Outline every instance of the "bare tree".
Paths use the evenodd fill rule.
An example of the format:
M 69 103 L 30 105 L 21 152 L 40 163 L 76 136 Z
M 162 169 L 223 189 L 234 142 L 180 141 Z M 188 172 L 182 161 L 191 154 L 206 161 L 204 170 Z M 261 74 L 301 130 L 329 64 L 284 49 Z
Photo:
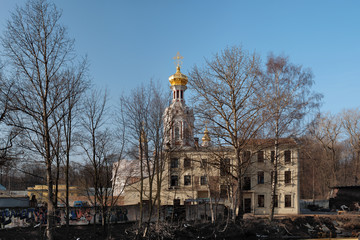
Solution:
M 44 0 L 34 0 L 26 3 L 25 7 L 18 7 L 11 16 L 1 40 L 5 55 L 7 60 L 14 70 L 12 75 L 13 83 L 11 94 L 9 96 L 11 107 L 15 112 L 12 116 L 12 124 L 21 128 L 26 132 L 25 135 L 34 148 L 43 158 L 46 164 L 47 174 L 48 197 L 47 228 L 46 232 L 49 239 L 53 239 L 53 217 L 54 213 L 53 194 L 52 162 L 54 157 L 52 149 L 52 131 L 57 121 L 61 121 L 61 118 L 53 118 L 54 113 L 68 98 L 73 93 L 66 88 L 68 79 L 63 78 L 62 75 L 67 66 L 74 57 L 73 45 L 74 40 L 68 37 L 65 27 L 60 24 L 60 20 L 61 14 L 54 4 L 49 3 Z
M 347 109 L 349 110 L 344 110 L 341 114 L 341 119 L 344 132 L 347 138 L 352 149 L 353 156 L 355 164 L 354 175 L 354 184 L 357 185 L 358 183 L 358 176 L 360 160 L 360 110 L 358 109 Z
M 326 168 L 330 170 L 330 179 L 328 175 L 323 180 L 328 187 L 335 186 L 338 184 L 338 179 L 337 175 L 339 168 L 340 163 L 339 159 L 340 155 L 340 146 L 342 129 L 340 120 L 338 116 L 334 116 L 328 113 L 324 115 L 319 115 L 311 125 L 310 124 L 309 130 L 312 135 L 321 145 L 325 153 L 326 160 Z
M 256 54 L 250 54 L 239 47 L 230 47 L 217 54 L 210 60 L 206 60 L 205 67 L 200 69 L 196 65 L 189 74 L 189 84 L 194 92 L 195 104 L 195 110 L 202 121 L 208 121 L 210 131 L 214 139 L 219 139 L 219 142 L 233 148 L 234 159 L 231 163 L 231 168 L 230 172 L 237 185 L 233 195 L 235 209 L 238 217 L 242 217 L 243 213 L 241 201 L 242 197 L 242 178 L 246 170 L 250 163 L 250 159 L 241 157 L 241 152 L 247 144 L 248 140 L 255 136 L 263 122 L 260 116 L 263 108 L 263 103 L 257 101 L 257 92 L 261 90 L 259 58 Z M 235 211 L 233 216 L 237 216 Z
M 265 113 L 268 119 L 266 123 L 267 137 L 274 139 L 274 158 L 272 184 L 272 195 L 270 219 L 273 221 L 275 205 L 277 194 L 277 184 L 279 164 L 280 153 L 279 149 L 280 145 L 280 138 L 293 137 L 298 136 L 301 131 L 301 126 L 305 126 L 302 122 L 307 113 L 318 107 L 319 102 L 321 95 L 312 92 L 311 89 L 313 83 L 311 71 L 290 63 L 288 57 L 276 56 L 270 53 L 266 65 L 267 69 L 263 76 L 266 92 L 259 94 L 259 98 L 268 103 Z
M 110 138 L 109 138 L 110 134 L 105 125 L 107 119 L 106 110 L 107 96 L 106 92 L 103 93 L 99 91 L 93 90 L 86 98 L 83 104 L 83 112 L 81 118 L 81 124 L 83 129 L 79 135 L 79 143 L 85 155 L 88 165 L 88 169 L 91 179 L 85 179 L 89 183 L 85 186 L 89 191 L 89 187 L 93 188 L 95 192 L 89 194 L 94 196 L 93 201 L 93 205 L 95 210 L 94 219 L 94 228 L 96 232 L 96 209 L 100 200 L 102 205 L 104 202 L 103 196 L 107 184 L 102 181 L 104 176 L 102 175 L 106 169 L 109 151 Z M 105 215 L 102 213 L 102 224 L 105 225 Z M 110 180 L 111 178 L 111 170 L 110 172 Z M 101 210 L 105 210 L 103 206 Z
M 0 125 L 2 132 L 0 139 L 0 168 L 2 169 L 4 165 L 10 164 L 14 158 L 14 154 L 12 154 L 13 147 L 14 143 L 13 144 L 14 140 L 18 134 L 18 129 L 8 126 L 7 121 L 7 117 L 9 114 L 9 100 L 8 96 L 11 90 L 12 82 L 8 83 L 8 80 L 5 75 L 2 74 L 2 67 L 0 64 Z
M 126 120 L 128 132 L 127 136 L 132 149 L 137 149 L 134 155 L 139 159 L 140 187 L 139 191 L 140 199 L 140 216 L 139 227 L 141 227 L 143 220 L 143 201 L 146 196 L 148 202 L 149 212 L 148 227 L 157 202 L 157 219 L 159 224 L 160 218 L 160 212 L 161 188 L 164 176 L 163 175 L 165 164 L 165 159 L 167 152 L 163 151 L 164 142 L 163 138 L 164 134 L 163 119 L 163 114 L 168 101 L 168 96 L 164 94 L 161 88 L 152 82 L 147 85 L 138 87 L 127 96 L 122 96 L 120 100 L 123 112 Z M 144 181 L 145 177 L 148 185 L 148 191 L 145 192 Z M 145 229 L 144 235 L 147 234 Z

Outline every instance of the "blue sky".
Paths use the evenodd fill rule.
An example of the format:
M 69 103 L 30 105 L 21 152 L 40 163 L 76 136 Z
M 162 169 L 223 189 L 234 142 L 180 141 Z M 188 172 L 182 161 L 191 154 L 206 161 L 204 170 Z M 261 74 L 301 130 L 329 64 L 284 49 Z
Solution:
M 90 62 L 90 74 L 96 86 L 109 89 L 112 100 L 115 103 L 121 93 L 126 92 L 152 79 L 163 83 L 164 87 L 168 86 L 168 77 L 176 71 L 172 58 L 179 51 L 184 58 L 182 72 L 186 73 L 194 64 L 203 65 L 204 57 L 208 58 L 228 46 L 239 45 L 250 51 L 255 51 L 265 59 L 269 52 L 288 55 L 292 62 L 312 69 L 315 77 L 315 90 L 324 94 L 322 111 L 336 113 L 345 108 L 354 108 L 360 106 L 360 22 L 360 1 L 334 1 L 328 0 L 320 1 L 290 0 L 216 1 L 166 0 L 162 1 L 110 0 L 103 1 L 87 0 L 54 0 L 55 4 L 63 10 L 62 23 L 67 26 L 70 37 L 75 38 L 77 53 L 81 56 L 87 55 Z M 22 6 L 25 0 L 0 0 L 0 35 L 3 31 L 6 21 L 17 4 Z

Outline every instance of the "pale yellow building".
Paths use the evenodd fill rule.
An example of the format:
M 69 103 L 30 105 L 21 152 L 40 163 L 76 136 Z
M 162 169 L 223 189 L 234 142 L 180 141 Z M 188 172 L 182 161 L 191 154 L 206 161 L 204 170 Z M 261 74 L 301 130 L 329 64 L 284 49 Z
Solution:
M 194 136 L 193 131 L 195 118 L 192 110 L 185 105 L 185 93 L 187 81 L 187 77 L 182 73 L 178 64 L 176 73 L 169 77 L 173 99 L 171 104 L 164 112 L 165 152 L 165 168 L 162 173 L 161 184 L 161 205 L 186 204 L 197 204 L 201 202 L 211 202 L 215 204 L 223 204 L 227 206 L 235 206 L 237 187 L 237 182 L 233 176 L 237 177 L 237 170 L 238 165 L 235 161 L 234 150 L 230 147 L 219 147 L 212 144 L 209 132 L 206 128 L 201 143 Z M 253 140 L 249 142 L 241 153 L 243 174 L 241 176 L 243 196 L 241 200 L 244 211 L 248 213 L 259 214 L 269 214 L 272 200 L 272 182 L 275 154 L 273 140 Z M 298 147 L 294 139 L 280 139 L 277 155 L 278 162 L 275 205 L 275 214 L 299 214 L 299 175 L 298 171 L 299 165 Z M 129 205 L 138 204 L 140 200 L 140 181 L 134 182 L 124 185 L 124 180 L 119 179 L 119 184 L 123 188 L 124 204 Z M 149 178 L 144 178 L 143 200 L 149 200 Z M 152 198 L 155 198 L 157 183 L 155 178 L 153 184 L 153 191 Z
M 38 203 L 46 203 L 47 201 L 48 193 L 48 189 L 47 185 L 36 185 L 33 187 L 29 187 L 27 188 L 29 199 L 30 197 L 31 200 L 34 195 Z M 69 189 L 69 197 L 70 205 L 72 205 L 74 201 L 80 200 L 84 200 L 81 198 L 85 197 L 81 190 L 78 187 L 74 186 L 70 186 Z M 58 185 L 58 205 L 62 205 L 65 204 L 66 190 L 66 185 Z M 55 194 L 55 186 L 53 186 L 53 191 Z

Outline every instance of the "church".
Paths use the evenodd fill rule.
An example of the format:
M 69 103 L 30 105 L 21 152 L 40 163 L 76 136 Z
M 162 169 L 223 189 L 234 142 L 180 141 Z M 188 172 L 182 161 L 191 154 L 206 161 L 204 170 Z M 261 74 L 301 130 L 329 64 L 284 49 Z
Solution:
M 215 146 L 211 140 L 211 135 L 206 126 L 201 141 L 193 136 L 194 123 L 195 119 L 193 110 L 185 104 L 185 92 L 187 88 L 188 78 L 185 74 L 181 73 L 181 67 L 178 63 L 175 73 L 169 77 L 172 99 L 172 103 L 166 109 L 163 116 L 164 126 L 164 146 L 165 156 L 164 169 L 161 175 L 160 205 L 195 205 L 205 203 L 219 204 L 229 207 L 235 206 L 235 193 L 237 189 L 233 176 L 236 165 L 234 158 L 234 150 L 229 147 Z M 255 139 L 250 141 L 242 155 L 249 163 L 242 178 L 241 201 L 244 212 L 259 215 L 268 215 L 271 211 L 274 152 L 273 141 L 268 139 Z M 280 139 L 279 159 L 277 179 L 276 178 L 277 189 L 274 203 L 275 207 L 274 214 L 298 214 L 300 210 L 299 205 L 299 164 L 298 145 L 294 139 Z M 124 205 L 135 205 L 140 203 L 140 182 L 138 177 L 125 185 L 124 176 L 120 176 L 115 179 L 115 188 L 121 188 L 121 194 L 124 199 Z M 149 177 L 144 177 L 143 186 L 143 202 L 150 201 Z M 152 199 L 155 199 L 157 183 L 155 178 L 152 188 Z

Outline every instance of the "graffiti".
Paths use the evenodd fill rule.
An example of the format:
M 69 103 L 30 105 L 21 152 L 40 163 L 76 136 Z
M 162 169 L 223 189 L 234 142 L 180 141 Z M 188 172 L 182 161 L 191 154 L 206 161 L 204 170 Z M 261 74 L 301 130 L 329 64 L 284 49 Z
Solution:
M 22 209 L 18 209 L 6 209 L 0 210 L 0 227 L 3 228 L 21 227 L 36 226 L 43 225 L 47 223 L 47 208 L 28 208 Z M 83 208 L 71 208 L 69 212 L 70 225 L 77 225 L 92 224 L 94 221 L 94 209 L 90 207 Z M 128 216 L 128 209 L 124 207 L 119 207 L 112 210 L 109 214 L 109 218 L 111 223 L 125 222 L 129 221 Z M 58 225 L 66 225 L 66 210 L 63 208 L 58 208 L 55 213 L 55 220 Z M 101 222 L 101 214 L 97 212 L 97 218 L 96 222 Z

